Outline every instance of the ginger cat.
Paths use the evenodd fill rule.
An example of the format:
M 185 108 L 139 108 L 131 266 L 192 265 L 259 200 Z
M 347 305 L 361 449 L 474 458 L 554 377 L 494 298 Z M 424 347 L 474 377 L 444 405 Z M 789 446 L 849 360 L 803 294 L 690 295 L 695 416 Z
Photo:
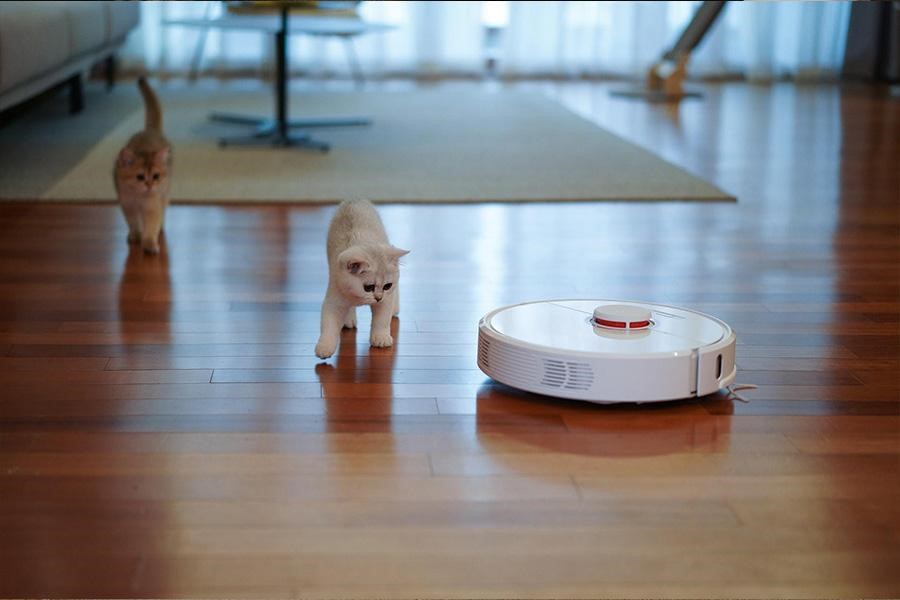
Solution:
M 143 76 L 137 82 L 144 101 L 146 114 L 144 130 L 133 135 L 118 155 L 114 169 L 114 181 L 118 199 L 129 227 L 128 243 L 141 243 L 145 252 L 155 254 L 159 252 L 159 234 L 163 227 L 165 210 L 168 205 L 172 166 L 171 146 L 162 131 L 162 115 L 158 98 Z

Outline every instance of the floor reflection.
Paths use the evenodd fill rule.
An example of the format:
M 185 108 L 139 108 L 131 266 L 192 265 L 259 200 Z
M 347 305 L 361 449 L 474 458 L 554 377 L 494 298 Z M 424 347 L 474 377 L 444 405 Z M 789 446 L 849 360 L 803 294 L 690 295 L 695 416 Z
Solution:
M 489 380 L 478 389 L 476 397 L 476 419 L 479 442 L 490 452 L 493 445 L 502 450 L 494 455 L 501 461 L 509 440 L 546 452 L 601 456 L 652 456 L 686 452 L 727 450 L 731 421 L 729 406 L 733 402 L 721 393 L 698 399 L 658 403 L 601 405 L 552 398 L 519 391 Z M 505 439 L 498 442 L 498 432 Z M 716 415 L 708 409 L 714 405 Z
M 137 581 L 152 581 L 154 596 L 168 596 L 174 582 L 172 573 L 164 569 L 143 573 L 143 566 L 158 544 L 160 534 L 176 520 L 166 499 L 177 497 L 178 476 L 167 475 L 166 453 L 149 455 L 133 452 L 122 430 L 141 417 L 135 409 L 142 399 L 117 390 L 117 385 L 76 386 L 80 394 L 69 399 L 64 392 L 59 394 L 60 406 L 74 398 L 83 399 L 88 416 L 32 423 L 36 436 L 44 437 L 55 431 L 63 441 L 56 450 L 61 456 L 58 466 L 48 462 L 44 471 L 22 472 L 15 484 L 15 504 L 9 482 L 0 494 L 4 499 L 4 511 L 14 515 L 18 526 L 0 535 L 0 554 L 6 557 L 0 590 L 15 596 L 120 596 L 139 593 Z M 110 354 L 123 360 L 140 355 L 149 346 L 164 348 L 171 342 L 171 281 L 168 250 L 163 236 L 160 255 L 145 255 L 138 245 L 129 246 L 119 275 L 117 291 L 118 318 L 85 322 L 86 331 L 117 335 L 117 344 L 108 344 Z M 21 456 L 42 458 L 39 451 Z M 104 406 L 103 411 L 90 412 L 92 406 Z M 131 378 L 142 371 L 124 371 Z M 152 292 L 153 300 L 144 300 Z
M 120 275 L 118 294 L 118 318 L 116 322 L 121 337 L 120 342 L 126 343 L 135 336 L 145 336 L 157 343 L 171 343 L 171 330 L 172 286 L 168 251 L 165 233 L 160 235 L 160 253 L 156 255 L 145 254 L 138 244 L 130 244 Z M 143 301 L 147 293 L 152 293 L 154 301 L 150 302 Z
M 391 334 L 394 340 L 393 347 L 384 349 L 368 347 L 369 319 L 362 318 L 363 311 L 369 312 L 366 307 L 359 307 L 360 322 L 358 329 L 342 329 L 340 345 L 333 361 L 316 364 L 315 371 L 322 388 L 325 421 L 324 432 L 392 432 L 392 417 L 396 409 L 393 391 L 393 377 L 397 348 L 401 338 L 399 318 L 394 318 L 391 323 Z

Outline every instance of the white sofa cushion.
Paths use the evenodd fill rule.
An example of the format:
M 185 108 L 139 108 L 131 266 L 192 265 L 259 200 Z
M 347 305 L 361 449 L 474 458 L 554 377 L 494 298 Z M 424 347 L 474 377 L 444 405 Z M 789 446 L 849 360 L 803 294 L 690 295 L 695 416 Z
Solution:
M 47 75 L 70 60 L 120 41 L 139 22 L 140 2 L 49 1 L 45 2 L 13 1 L 0 3 L 0 93 L 37 78 Z
M 108 23 L 107 42 L 114 42 L 124 37 L 133 28 L 139 24 L 140 18 L 140 2 L 118 2 L 103 2 L 104 7 L 108 15 Z
M 103 3 L 87 1 L 65 1 L 63 2 L 47 2 L 57 5 L 59 10 L 64 12 L 68 20 L 70 31 L 70 58 L 94 49 L 108 42 L 108 24 L 109 14 Z
M 68 59 L 71 47 L 69 22 L 66 13 L 51 5 L 40 2 L 29 3 L 11 2 L 0 2 L 0 92 L 8 89 L 35 76 L 51 70 Z

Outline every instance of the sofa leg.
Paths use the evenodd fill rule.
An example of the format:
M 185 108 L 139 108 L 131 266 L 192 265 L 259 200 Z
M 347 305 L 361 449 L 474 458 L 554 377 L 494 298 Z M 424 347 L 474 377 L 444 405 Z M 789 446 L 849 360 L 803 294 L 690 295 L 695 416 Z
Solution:
M 115 85 L 117 70 L 117 61 L 115 55 L 109 55 L 103 62 L 103 68 L 106 87 L 107 91 L 111 91 Z
M 80 73 L 75 75 L 68 80 L 69 90 L 69 114 L 76 114 L 82 111 L 84 106 L 82 76 Z

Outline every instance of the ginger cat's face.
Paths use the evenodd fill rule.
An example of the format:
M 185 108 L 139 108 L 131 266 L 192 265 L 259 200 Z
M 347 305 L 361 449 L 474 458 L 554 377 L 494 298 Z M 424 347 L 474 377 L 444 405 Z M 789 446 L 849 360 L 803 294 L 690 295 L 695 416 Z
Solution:
M 168 148 L 149 154 L 139 154 L 126 147 L 120 153 L 116 165 L 115 175 L 121 191 L 136 196 L 152 195 L 165 189 L 167 185 L 169 176 L 169 152 Z

